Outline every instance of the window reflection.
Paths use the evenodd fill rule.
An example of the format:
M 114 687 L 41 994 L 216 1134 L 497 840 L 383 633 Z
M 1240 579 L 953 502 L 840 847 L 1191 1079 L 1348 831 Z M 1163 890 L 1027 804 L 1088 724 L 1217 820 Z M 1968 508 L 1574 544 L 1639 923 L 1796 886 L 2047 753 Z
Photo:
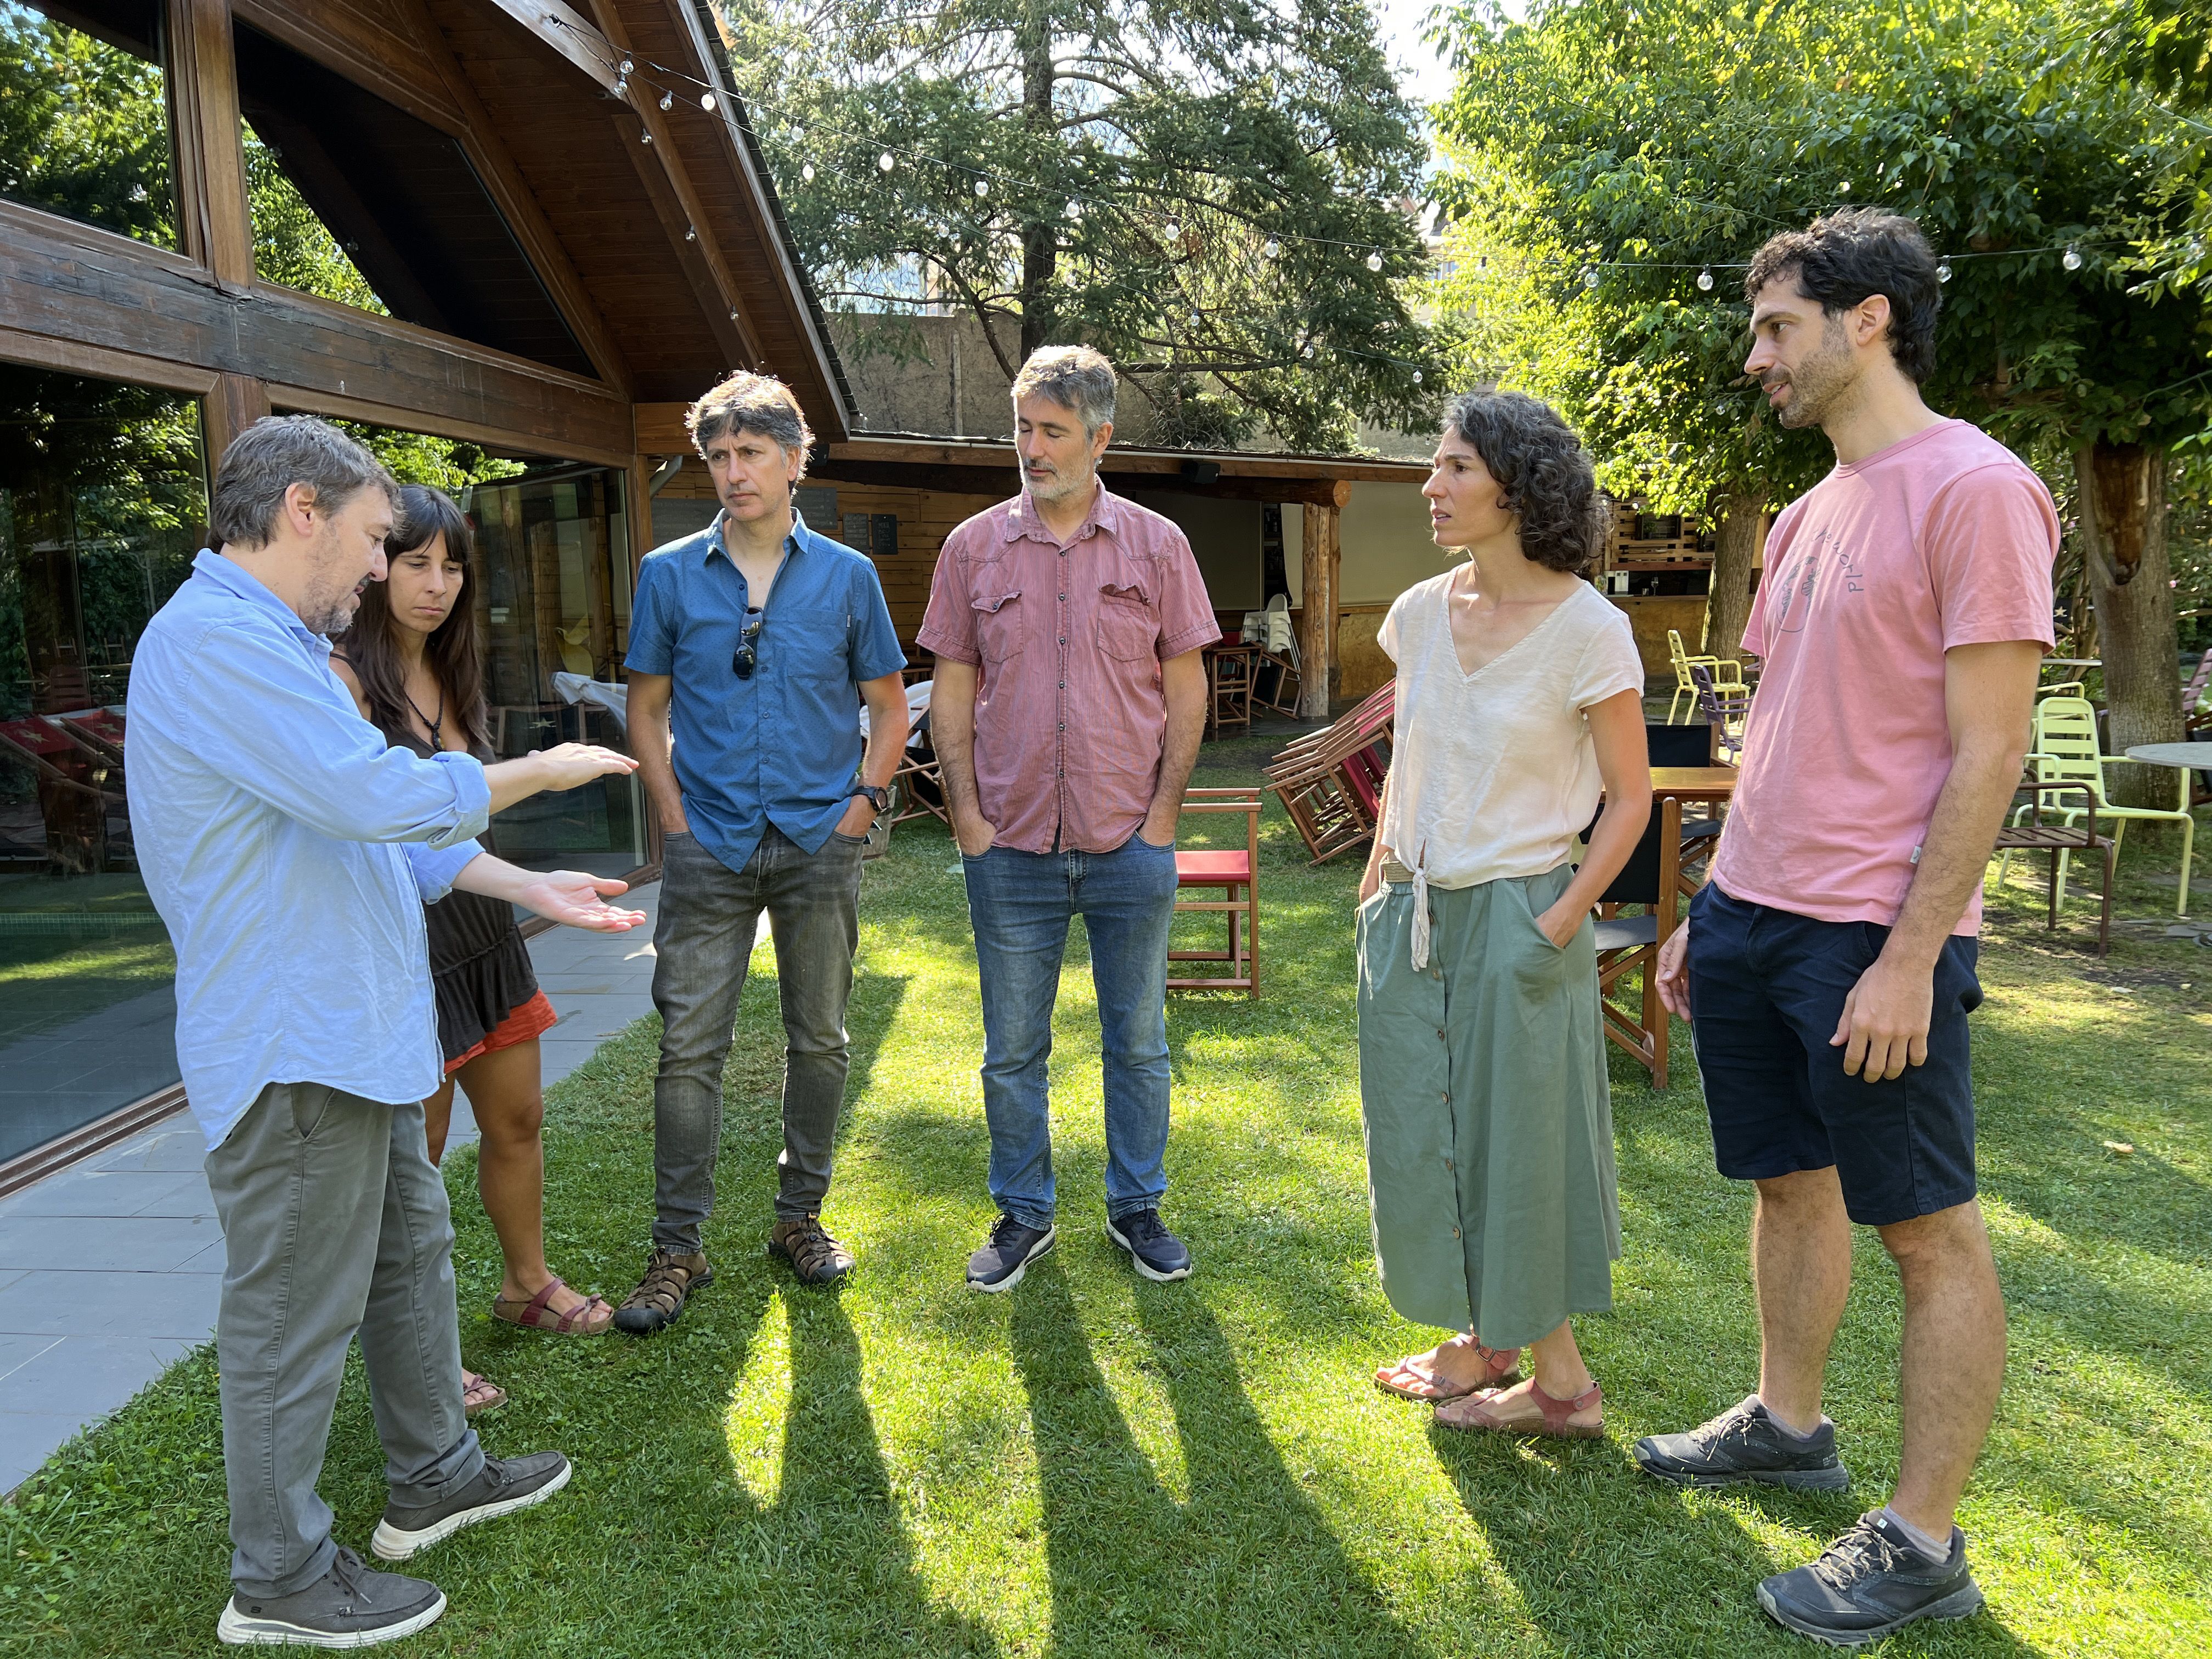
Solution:
M 205 515 L 197 406 L 172 394 L 0 364 L 0 1159 L 30 1149 L 175 1082 L 172 951 L 138 874 L 124 790 L 129 712 L 125 702 L 131 657 L 147 621 L 188 574 Z
M 76 0 L 65 4 L 0 0 L 0 196 L 162 246 L 176 246 L 173 153 L 162 58 L 161 0 Z

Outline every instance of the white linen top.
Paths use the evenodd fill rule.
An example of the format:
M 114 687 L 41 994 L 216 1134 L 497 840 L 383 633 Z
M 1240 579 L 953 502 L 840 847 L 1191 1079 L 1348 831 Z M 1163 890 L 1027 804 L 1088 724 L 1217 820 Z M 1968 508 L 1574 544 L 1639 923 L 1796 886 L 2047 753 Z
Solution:
M 1642 691 L 1645 678 L 1628 619 L 1593 586 L 1583 582 L 1522 640 L 1472 674 L 1463 672 L 1452 637 L 1449 607 L 1453 571 L 1407 589 L 1393 605 L 1378 634 L 1378 643 L 1397 665 L 1394 750 L 1382 840 L 1421 887 L 1454 888 L 1544 873 L 1563 863 L 1596 811 L 1602 784 L 1586 710 L 1623 690 Z

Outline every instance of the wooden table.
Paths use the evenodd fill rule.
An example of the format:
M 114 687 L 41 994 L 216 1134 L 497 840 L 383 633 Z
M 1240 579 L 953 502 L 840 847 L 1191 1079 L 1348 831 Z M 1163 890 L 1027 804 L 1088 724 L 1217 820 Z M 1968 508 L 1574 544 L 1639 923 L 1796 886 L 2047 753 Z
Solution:
M 1680 800 L 1711 804 L 1725 803 L 1730 799 L 1741 775 L 1738 769 L 1729 766 L 1656 767 L 1650 769 L 1654 800 L 1672 797 Z

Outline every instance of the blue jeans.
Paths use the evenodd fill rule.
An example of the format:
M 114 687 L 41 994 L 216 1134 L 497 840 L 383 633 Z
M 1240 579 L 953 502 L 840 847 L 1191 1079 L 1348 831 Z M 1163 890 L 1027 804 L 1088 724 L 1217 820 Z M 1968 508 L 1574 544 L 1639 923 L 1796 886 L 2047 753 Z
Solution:
M 1102 1030 L 1108 1214 L 1116 1219 L 1158 1206 L 1165 1191 L 1164 1158 L 1170 1125 L 1170 1074 L 1164 1008 L 1170 929 L 1176 890 L 1174 848 L 1153 847 L 1133 836 L 1112 853 L 1028 853 L 997 847 L 963 861 L 978 961 L 986 1042 L 981 1079 L 991 1142 L 989 1191 L 1000 1209 L 1026 1226 L 1048 1227 L 1055 1212 L 1048 1101 L 1053 1015 L 1071 916 L 1085 918 Z

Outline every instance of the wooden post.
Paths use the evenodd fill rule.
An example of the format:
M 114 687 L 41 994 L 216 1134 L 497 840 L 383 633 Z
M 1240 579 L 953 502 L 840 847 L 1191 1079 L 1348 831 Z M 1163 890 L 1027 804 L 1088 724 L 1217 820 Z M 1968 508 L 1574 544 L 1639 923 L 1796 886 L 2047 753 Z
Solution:
M 256 421 L 273 412 L 265 382 L 248 376 L 223 373 L 203 402 L 204 434 L 206 450 L 204 461 L 210 493 L 223 455 L 232 441 Z
M 1305 720 L 1327 720 L 1337 672 L 1336 657 L 1340 559 L 1340 504 L 1309 504 L 1303 506 L 1302 565 L 1303 630 L 1298 714 Z M 1337 494 L 1348 495 L 1348 489 L 1340 483 Z
M 254 278 L 253 240 L 245 174 L 229 0 L 169 0 L 167 17 L 170 46 L 168 70 L 179 171 L 175 186 L 181 251 L 210 271 L 222 286 L 246 289 Z

